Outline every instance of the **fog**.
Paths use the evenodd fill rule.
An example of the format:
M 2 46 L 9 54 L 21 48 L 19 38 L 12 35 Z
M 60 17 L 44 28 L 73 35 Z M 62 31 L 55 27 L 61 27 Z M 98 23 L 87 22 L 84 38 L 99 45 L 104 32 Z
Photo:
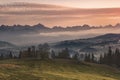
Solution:
M 6 33 L 8 32 L 0 34 L 0 41 L 5 41 L 10 42 L 17 45 L 30 45 L 43 43 L 47 42 L 48 43 L 52 43 L 65 40 L 81 39 L 86 38 L 94 37 L 96 36 L 105 34 L 110 33 L 120 33 L 120 27 L 119 29 L 115 28 L 110 29 L 112 28 L 108 29 L 93 29 L 89 30 L 75 31 L 58 32 L 52 32 L 42 33 L 44 32 L 40 33 L 36 33 L 18 34 Z

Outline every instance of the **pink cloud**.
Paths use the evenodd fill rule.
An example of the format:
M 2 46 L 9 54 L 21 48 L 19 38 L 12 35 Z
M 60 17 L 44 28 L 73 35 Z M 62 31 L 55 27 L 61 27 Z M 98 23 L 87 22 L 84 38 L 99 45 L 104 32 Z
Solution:
M 105 24 L 110 23 L 108 24 L 113 24 L 117 22 L 118 22 L 119 18 L 115 18 L 118 17 L 120 17 L 120 8 L 101 8 L 95 9 L 93 8 L 89 9 L 71 8 L 59 6 L 46 4 L 40 4 L 24 3 L 14 3 L 16 4 L 0 5 L 0 23 L 7 24 L 17 24 L 15 23 L 22 24 L 33 24 L 37 23 L 42 22 L 46 24 L 51 26 L 56 25 L 69 25 L 86 24 L 86 23 L 94 25 L 98 25 Z M 53 22 L 57 21 L 56 22 L 56 23 Z M 113 18 L 110 18 L 111 17 Z

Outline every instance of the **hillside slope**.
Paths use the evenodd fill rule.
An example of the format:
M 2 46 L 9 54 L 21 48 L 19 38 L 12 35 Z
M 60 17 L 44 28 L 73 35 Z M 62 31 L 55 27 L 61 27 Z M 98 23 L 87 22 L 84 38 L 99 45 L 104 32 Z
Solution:
M 11 43 L 3 41 L 0 41 L 0 48 L 5 47 L 3 48 L 15 47 L 15 45 Z
M 48 61 L 31 60 L 1 60 L 0 63 L 0 80 L 120 80 L 120 71 L 116 69 L 103 65 L 93 64 L 88 63 L 82 64 L 78 64 L 73 61 L 69 60 L 64 60 Z
M 91 38 L 86 39 L 82 39 L 70 40 L 63 41 L 59 42 L 52 46 L 55 47 L 61 48 L 70 47 L 74 48 L 77 47 L 82 48 L 87 46 L 88 48 L 88 46 L 99 45 L 105 45 L 111 43 L 117 43 L 120 39 L 120 34 L 104 34 L 106 35 L 102 35 Z

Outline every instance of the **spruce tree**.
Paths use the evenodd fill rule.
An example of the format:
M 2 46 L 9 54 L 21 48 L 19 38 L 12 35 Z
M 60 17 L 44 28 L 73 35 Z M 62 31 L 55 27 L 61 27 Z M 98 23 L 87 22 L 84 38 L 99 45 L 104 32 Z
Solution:
M 0 59 L 4 59 L 4 57 L 2 53 L 0 56 Z
M 95 62 L 94 58 L 94 54 L 92 52 L 91 58 L 91 62 L 95 63 L 93 62 Z
M 112 64 L 112 51 L 111 47 L 109 47 L 107 57 L 107 64 L 110 65 Z
M 99 63 L 102 64 L 103 64 L 103 58 L 102 54 L 100 54 Z
M 54 50 L 52 50 L 51 53 L 51 58 L 53 59 L 57 58 L 56 57 Z
M 10 52 L 9 57 L 11 60 L 13 57 L 13 56 L 12 52 Z

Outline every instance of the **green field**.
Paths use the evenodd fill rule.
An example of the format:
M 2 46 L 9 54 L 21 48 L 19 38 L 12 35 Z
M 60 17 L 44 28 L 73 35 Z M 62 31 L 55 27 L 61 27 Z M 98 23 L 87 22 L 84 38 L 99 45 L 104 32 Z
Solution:
M 0 80 L 120 80 L 120 71 L 117 69 L 110 67 L 109 67 L 105 65 L 100 65 L 96 64 L 88 63 L 81 64 L 71 60 L 57 60 L 53 61 L 49 60 L 45 61 L 37 60 L 32 60 L 28 59 L 24 60 L 16 60 L 12 59 L 14 60 L 1 60 L 0 63 Z

